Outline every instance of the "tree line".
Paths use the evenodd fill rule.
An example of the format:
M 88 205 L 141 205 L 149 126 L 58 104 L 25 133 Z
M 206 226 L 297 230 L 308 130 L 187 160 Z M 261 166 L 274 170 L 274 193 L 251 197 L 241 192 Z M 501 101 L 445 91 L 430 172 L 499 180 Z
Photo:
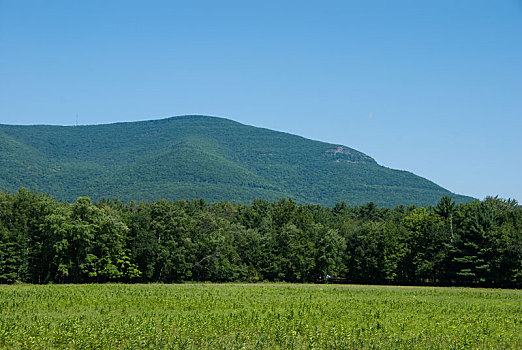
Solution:
M 203 200 L 137 202 L 123 203 L 118 200 L 103 199 L 94 203 L 87 197 L 80 197 L 73 203 L 61 202 L 48 195 L 21 188 L 16 194 L 0 191 L 0 283 L 87 283 L 122 282 L 131 283 L 201 281 L 221 282 L 246 281 L 324 282 L 327 275 L 345 278 L 348 283 L 457 285 L 522 288 L 522 207 L 515 201 L 493 197 L 457 205 L 450 197 L 444 197 L 433 207 L 398 206 L 394 208 L 381 208 L 372 203 L 351 207 L 342 202 L 332 207 L 299 203 L 284 198 L 274 202 L 255 200 L 248 205 L 227 202 L 207 203 Z

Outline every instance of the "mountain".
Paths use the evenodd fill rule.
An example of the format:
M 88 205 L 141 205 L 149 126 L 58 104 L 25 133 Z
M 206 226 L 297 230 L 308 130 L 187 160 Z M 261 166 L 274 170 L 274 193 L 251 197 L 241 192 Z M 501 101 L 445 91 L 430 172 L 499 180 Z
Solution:
M 381 206 L 394 206 L 399 204 L 434 205 L 443 195 L 451 195 L 458 203 L 473 199 L 454 194 L 430 181 L 409 172 L 390 169 L 380 165 L 371 157 L 348 147 L 316 141 L 285 133 L 245 125 L 226 119 L 203 116 L 180 116 L 160 120 L 83 126 L 61 126 L 39 125 L 30 126 L 0 125 L 0 189 L 14 192 L 21 186 L 49 193 L 61 200 L 74 201 L 78 196 L 89 195 L 92 199 L 117 198 L 123 201 L 140 200 L 204 198 L 209 201 L 251 202 L 255 198 L 274 200 L 283 197 L 289 197 L 301 202 L 331 205 L 344 200 L 349 205 L 362 204 L 372 201 Z

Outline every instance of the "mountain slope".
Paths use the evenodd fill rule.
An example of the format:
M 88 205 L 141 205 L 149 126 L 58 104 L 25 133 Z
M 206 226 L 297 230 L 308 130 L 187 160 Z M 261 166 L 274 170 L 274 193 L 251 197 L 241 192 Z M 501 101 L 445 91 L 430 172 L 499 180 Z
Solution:
M 293 135 L 245 125 L 222 118 L 199 116 L 183 116 L 151 121 L 70 127 L 41 125 L 31 126 L 0 125 L 0 189 L 14 191 L 21 186 L 51 193 L 59 199 L 72 201 L 79 195 L 88 195 L 95 199 L 103 197 L 118 198 L 123 201 L 138 200 L 204 198 L 211 201 L 249 202 L 256 198 L 274 200 L 284 196 L 293 198 L 299 201 L 330 205 L 343 200 L 350 204 L 362 204 L 372 201 L 379 205 L 390 206 L 401 204 L 434 205 L 443 195 L 451 195 L 459 202 L 470 200 L 470 197 L 454 195 L 432 182 L 408 172 L 395 170 L 378 165 L 371 157 L 350 148 L 307 139 Z

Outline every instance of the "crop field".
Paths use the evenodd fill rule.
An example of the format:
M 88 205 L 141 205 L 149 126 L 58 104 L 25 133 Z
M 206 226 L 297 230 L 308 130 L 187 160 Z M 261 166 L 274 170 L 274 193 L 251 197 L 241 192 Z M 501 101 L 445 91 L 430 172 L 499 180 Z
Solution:
M 516 290 L 340 285 L 237 284 L 128 285 L 108 284 L 103 285 L 26 285 L 0 286 L 0 348 L 32 349 L 51 348 L 157 349 L 161 348 L 188 349 L 210 348 L 215 349 L 367 349 L 518 349 L 522 348 L 522 291 Z

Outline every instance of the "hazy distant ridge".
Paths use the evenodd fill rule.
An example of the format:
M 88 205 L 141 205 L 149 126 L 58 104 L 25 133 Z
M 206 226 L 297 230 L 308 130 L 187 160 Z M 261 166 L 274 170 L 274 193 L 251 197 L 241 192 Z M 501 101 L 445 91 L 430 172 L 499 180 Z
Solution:
M 0 125 L 0 189 L 14 191 L 23 186 L 52 194 L 61 200 L 72 201 L 84 194 L 96 200 L 102 197 L 117 198 L 123 201 L 139 200 L 204 198 L 211 201 L 249 202 L 256 198 L 272 200 L 282 197 L 290 197 L 299 201 L 329 205 L 342 201 L 352 204 L 362 204 L 372 201 L 379 205 L 390 206 L 401 204 L 434 205 L 443 195 L 452 195 L 458 202 L 470 200 L 470 197 L 454 195 L 432 182 L 409 172 L 389 169 L 379 165 L 370 156 L 345 146 L 325 143 L 285 133 L 245 125 L 222 118 L 199 116 L 182 116 L 158 120 L 86 126 L 24 126 Z

